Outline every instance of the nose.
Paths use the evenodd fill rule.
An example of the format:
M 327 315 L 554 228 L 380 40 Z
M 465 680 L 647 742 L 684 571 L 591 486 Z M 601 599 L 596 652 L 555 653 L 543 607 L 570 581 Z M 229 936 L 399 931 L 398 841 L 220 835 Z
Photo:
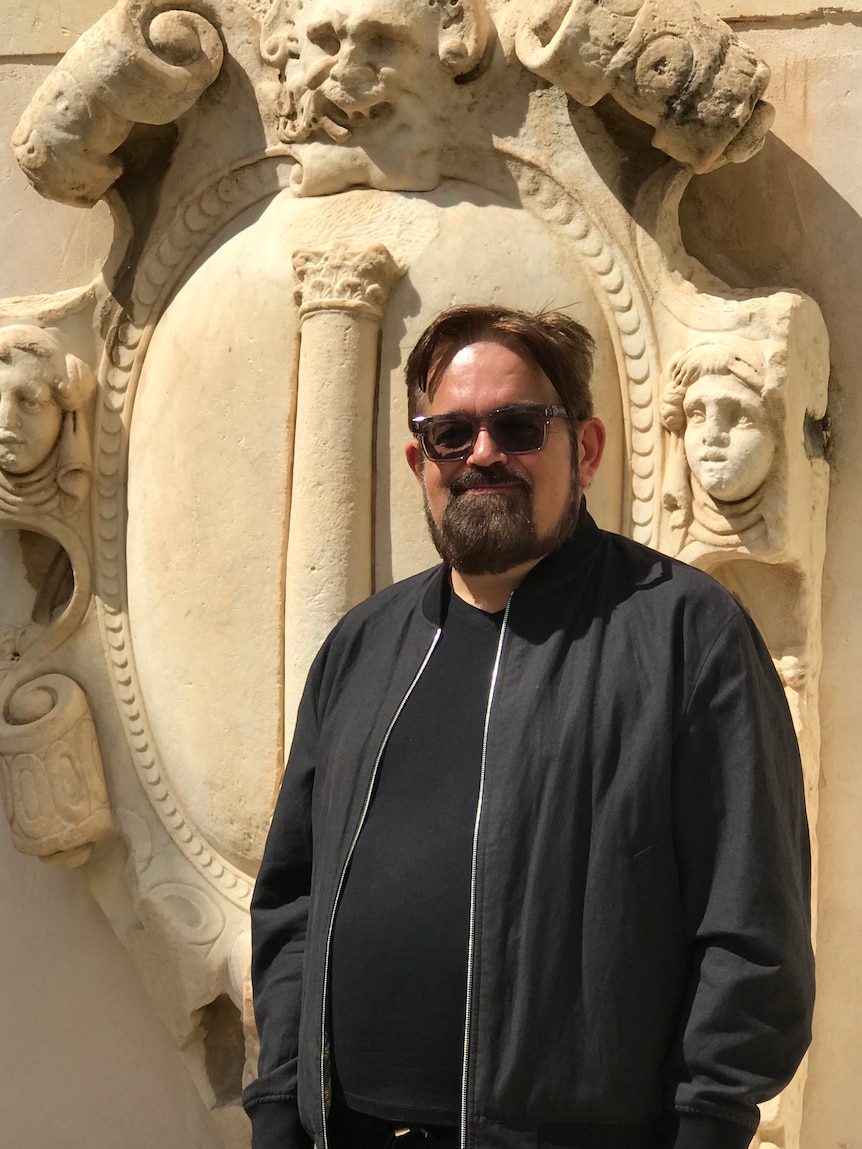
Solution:
M 354 35 L 348 34 L 343 38 L 334 64 L 330 74 L 339 83 L 367 80 L 375 74 L 367 53 L 363 51 Z
M 487 427 L 481 427 L 474 443 L 471 453 L 466 462 L 475 466 L 488 467 L 494 463 L 507 459 L 507 455 L 498 446 Z
M 702 435 L 704 444 L 711 446 L 727 446 L 729 442 L 729 435 L 726 421 L 721 416 L 719 412 L 708 413 L 704 422 Z

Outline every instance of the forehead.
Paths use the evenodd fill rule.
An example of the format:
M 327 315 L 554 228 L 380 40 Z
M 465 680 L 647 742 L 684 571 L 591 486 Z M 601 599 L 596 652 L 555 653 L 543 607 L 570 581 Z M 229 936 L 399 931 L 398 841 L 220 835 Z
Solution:
M 762 402 L 760 395 L 733 375 L 725 374 L 721 375 L 703 375 L 686 389 L 683 405 L 687 406 L 700 401 L 715 403 L 730 403 L 760 406 Z
M 0 392 L 6 393 L 19 392 L 41 398 L 51 394 L 52 384 L 56 382 L 56 372 L 48 361 L 37 355 L 19 348 L 12 348 L 8 359 L 0 359 Z
M 426 23 L 435 16 L 429 4 L 415 0 L 405 5 L 394 0 L 313 0 L 304 4 L 296 22 L 307 29 L 323 23 L 328 23 L 337 28 L 378 28 L 382 31 L 396 29 L 401 32 L 410 32 L 417 23 Z
M 551 382 L 536 362 L 526 351 L 499 341 L 482 340 L 445 353 L 443 370 L 431 372 L 430 396 L 425 405 L 433 412 L 459 410 L 485 412 L 504 405 L 521 402 L 558 403 L 560 398 Z

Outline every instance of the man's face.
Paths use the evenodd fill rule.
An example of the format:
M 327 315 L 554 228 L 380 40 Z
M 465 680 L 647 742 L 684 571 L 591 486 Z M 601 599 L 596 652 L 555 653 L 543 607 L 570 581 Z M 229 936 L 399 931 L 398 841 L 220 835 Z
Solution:
M 12 475 L 24 475 L 35 469 L 48 457 L 59 435 L 63 414 L 54 398 L 51 382 L 53 375 L 51 367 L 36 356 L 22 352 L 15 352 L 10 363 L 0 362 L 0 469 Z
M 440 555 L 456 569 L 466 574 L 497 574 L 542 557 L 563 543 L 575 526 L 582 484 L 589 482 L 598 464 L 598 457 L 575 461 L 569 421 L 559 417 L 552 419 L 544 448 L 536 453 L 508 456 L 499 448 L 486 428 L 481 428 L 470 456 L 462 461 L 438 463 L 425 459 L 417 442 L 408 443 L 407 459 L 423 486 L 429 528 Z M 457 413 L 481 417 L 499 408 L 522 403 L 559 404 L 561 399 L 548 378 L 535 362 L 500 342 L 484 341 L 459 349 L 444 371 L 422 413 L 432 415 Z M 586 426 L 594 432 L 599 420 L 587 420 L 578 433 L 579 446 Z

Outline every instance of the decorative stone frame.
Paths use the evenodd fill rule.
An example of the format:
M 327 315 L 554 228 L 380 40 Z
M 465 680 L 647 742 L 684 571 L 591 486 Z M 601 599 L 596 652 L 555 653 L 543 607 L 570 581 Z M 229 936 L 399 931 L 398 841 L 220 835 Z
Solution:
M 322 131 L 285 144 L 277 97 L 291 49 L 266 49 L 285 7 L 276 2 L 264 21 L 235 0 L 194 3 L 189 11 L 122 1 L 73 48 L 33 100 L 15 140 L 19 158 L 38 189 L 65 202 L 109 201 L 116 221 L 116 243 L 100 281 L 69 297 L 0 301 L 0 325 L 27 322 L 57 328 L 97 375 L 92 489 L 87 505 L 68 518 L 0 519 L 0 529 L 32 530 L 56 539 L 71 557 L 75 594 L 43 643 L 0 686 L 0 758 L 18 753 L 23 729 L 8 707 L 19 688 L 73 666 L 74 707 L 94 691 L 92 723 L 105 757 L 101 799 L 98 750 L 91 758 L 92 790 L 103 821 L 68 851 L 135 957 L 206 1101 L 216 1108 L 237 1103 L 207 1069 L 207 1027 L 232 1023 L 218 1003 L 229 997 L 245 1024 L 247 1076 L 255 1060 L 247 965 L 247 912 L 255 872 L 204 830 L 198 790 L 176 784 L 173 743 L 153 724 L 136 654 L 136 622 L 129 605 L 129 485 L 138 392 L 154 337 L 173 301 L 235 233 L 258 227 L 269 209 L 287 201 L 311 212 L 370 187 L 402 204 L 450 179 L 516 207 L 577 256 L 578 273 L 591 288 L 617 372 L 624 442 L 622 495 L 612 528 L 673 554 L 679 550 L 664 497 L 668 440 L 661 423 L 662 377 L 674 356 L 696 341 L 732 335 L 762 344 L 784 409 L 767 543 L 755 549 L 691 545 L 682 557 L 716 574 L 739 595 L 760 625 L 786 686 L 802 746 L 812 827 L 816 820 L 819 736 L 817 694 L 820 654 L 819 605 L 828 475 L 821 444 L 829 358 L 825 328 L 815 303 L 795 291 L 732 291 L 687 255 L 678 232 L 678 203 L 694 170 L 725 161 L 739 134 L 765 130 L 761 64 L 746 123 L 717 115 L 706 92 L 703 112 L 683 132 L 674 130 L 673 93 L 648 87 L 635 92 L 623 73 L 652 43 L 615 24 L 595 111 L 590 108 L 576 60 L 557 49 L 533 59 L 532 16 L 501 2 L 470 6 L 472 56 L 467 73 L 440 59 L 438 120 L 418 125 L 423 162 L 412 165 L 412 142 L 357 117 L 344 138 Z M 289 435 L 285 522 L 292 522 L 279 572 L 283 616 L 271 622 L 284 633 L 282 743 L 286 742 L 307 667 L 319 643 L 346 608 L 375 588 L 373 466 L 381 450 L 375 403 L 382 373 L 377 340 L 389 312 L 403 303 L 412 277 L 410 259 L 381 245 L 371 218 L 328 244 L 296 245 L 283 252 L 297 352 L 288 372 Z M 321 496 L 307 465 L 323 448 L 313 435 L 334 402 L 356 430 L 345 448 L 359 494 L 339 506 L 337 484 L 326 488 L 328 519 L 311 528 Z M 722 23 L 679 0 L 661 33 L 708 26 L 701 50 L 744 52 Z M 763 1135 L 788 1149 L 798 1141 L 801 1079 L 772 1111 Z M 141 931 L 129 931 L 127 909 L 105 894 L 104 872 L 123 873 Z M 612 95 L 671 144 L 672 159 L 649 147 L 637 125 L 610 103 Z M 108 676 L 94 669 L 93 648 L 102 651 Z M 71 101 L 68 117 L 57 116 L 58 93 Z M 644 3 L 641 21 L 661 19 L 660 11 Z M 339 363 L 327 351 L 331 345 L 347 348 Z

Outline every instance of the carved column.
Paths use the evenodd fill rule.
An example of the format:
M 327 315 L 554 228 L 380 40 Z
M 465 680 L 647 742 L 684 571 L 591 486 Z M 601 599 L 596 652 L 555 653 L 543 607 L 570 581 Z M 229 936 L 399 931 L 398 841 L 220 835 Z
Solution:
M 289 739 L 309 663 L 327 634 L 343 613 L 372 592 L 373 435 L 378 368 L 379 325 L 390 285 L 403 273 L 381 243 L 359 248 L 340 244 L 326 250 L 298 250 L 293 257 L 301 326 L 289 537 L 285 579 L 285 733 Z

